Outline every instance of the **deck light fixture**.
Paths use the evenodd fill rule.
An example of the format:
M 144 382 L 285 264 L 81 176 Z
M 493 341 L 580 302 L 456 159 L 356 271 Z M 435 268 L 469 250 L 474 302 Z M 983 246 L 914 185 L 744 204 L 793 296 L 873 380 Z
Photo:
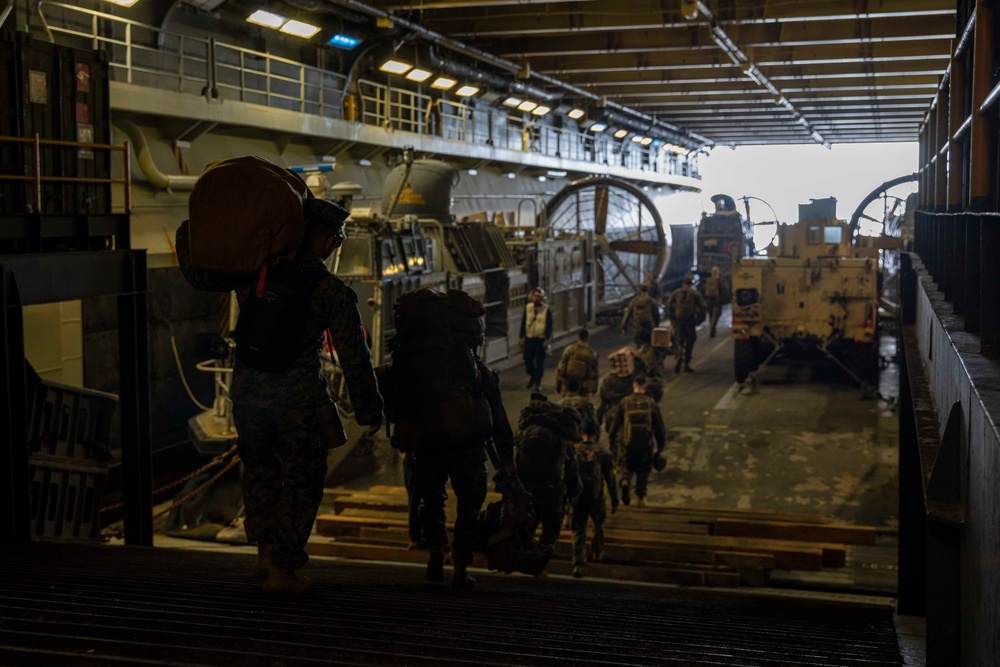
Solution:
M 468 85 L 464 85 L 459 88 L 455 91 L 455 95 L 461 97 L 469 97 L 473 96 L 478 93 L 480 89 L 474 86 Z
M 329 45 L 346 50 L 351 50 L 360 44 L 361 40 L 355 37 L 343 34 L 337 34 L 328 40 Z
M 539 105 L 531 111 L 532 114 L 538 116 L 543 116 L 547 114 L 551 111 L 551 108 L 543 105 Z
M 247 22 L 275 29 L 280 28 L 286 21 L 285 17 L 263 10 L 257 10 L 247 17 Z
M 569 118 L 576 120 L 580 119 L 585 115 L 585 111 L 578 108 L 574 108 L 567 114 Z
M 602 132 L 607 129 L 607 125 L 602 123 L 595 123 L 589 127 L 589 130 L 596 133 L 598 132 Z
M 320 31 L 320 27 L 297 20 L 290 20 L 280 27 L 280 32 L 306 39 L 310 38 Z
M 649 137 L 643 137 L 640 142 L 642 146 L 646 146 L 650 145 L 653 141 L 653 139 Z
M 456 80 L 445 77 L 439 77 L 432 82 L 431 87 L 436 89 L 443 90 L 449 90 L 457 84 Z
M 415 82 L 420 83 L 428 79 L 433 74 L 430 71 L 418 68 L 414 68 L 407 74 L 405 78 Z
M 631 141 L 636 142 L 634 143 L 639 143 L 642 141 L 643 137 L 639 135 L 636 135 L 632 137 Z
M 517 109 L 526 112 L 534 110 L 538 106 L 536 103 L 526 100 L 517 105 Z
M 119 6 L 126 7 L 131 7 L 139 1 L 137 0 L 105 0 Z
M 620 129 L 615 132 L 613 136 L 617 139 L 621 139 L 625 138 L 628 134 L 628 130 L 622 129 Z
M 504 106 L 516 108 L 524 101 L 520 99 L 515 97 L 508 97 L 503 103 Z
M 411 65 L 400 61 L 390 59 L 382 64 L 379 69 L 382 71 L 394 74 L 403 74 L 411 69 Z

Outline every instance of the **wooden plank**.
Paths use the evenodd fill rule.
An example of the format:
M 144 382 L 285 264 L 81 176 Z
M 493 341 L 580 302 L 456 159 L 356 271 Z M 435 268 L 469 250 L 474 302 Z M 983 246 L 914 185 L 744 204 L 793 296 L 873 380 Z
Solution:
M 714 524 L 713 534 L 723 536 L 746 537 L 787 540 L 821 542 L 834 542 L 863 545 L 874 545 L 876 540 L 876 528 L 867 526 L 827 525 L 806 524 L 787 522 L 764 522 L 735 519 L 717 519 Z
M 740 518 L 748 520 L 775 521 L 786 521 L 800 523 L 809 523 L 824 524 L 829 522 L 828 517 L 817 515 L 780 513 L 761 510 L 743 510 L 732 508 L 721 508 L 685 506 L 648 505 L 642 509 L 635 508 L 634 512 L 657 514 L 671 514 L 709 520 L 716 518 Z M 634 509 L 630 507 L 626 512 L 631 513 Z

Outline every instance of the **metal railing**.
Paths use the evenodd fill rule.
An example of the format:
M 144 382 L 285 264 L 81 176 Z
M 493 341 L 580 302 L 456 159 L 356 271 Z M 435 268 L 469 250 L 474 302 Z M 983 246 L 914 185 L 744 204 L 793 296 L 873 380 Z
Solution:
M 76 46 L 108 51 L 111 79 L 128 83 L 266 106 L 331 118 L 344 118 L 343 105 L 347 76 L 216 40 L 167 31 L 151 25 L 60 2 L 39 1 L 38 16 L 51 41 L 57 33 Z M 357 120 L 365 124 L 509 150 L 538 153 L 552 157 L 672 175 L 698 176 L 696 158 L 618 141 L 604 135 L 551 126 L 528 114 L 455 101 L 367 80 L 358 80 L 355 88 L 359 105 Z
M 44 140 L 36 133 L 33 138 L 0 136 L 0 144 L 10 143 L 30 146 L 31 175 L 0 173 L 0 181 L 6 180 L 30 183 L 31 191 L 29 213 L 40 213 L 42 209 L 42 183 L 59 183 L 79 185 L 122 185 L 123 191 L 124 213 L 130 213 L 132 205 L 130 173 L 130 157 L 128 141 L 120 145 L 78 142 L 59 140 Z M 111 154 L 122 153 L 124 178 L 108 178 L 65 176 L 43 176 L 42 148 L 50 148 L 80 151 L 106 151 Z

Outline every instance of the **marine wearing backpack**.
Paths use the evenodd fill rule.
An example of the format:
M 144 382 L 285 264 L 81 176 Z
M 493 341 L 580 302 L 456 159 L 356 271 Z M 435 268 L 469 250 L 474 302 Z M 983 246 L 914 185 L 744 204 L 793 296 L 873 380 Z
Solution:
M 613 469 L 612 455 L 609 448 L 600 444 L 595 440 L 598 432 L 595 424 L 585 425 L 582 439 L 574 445 L 574 453 L 581 481 L 581 492 L 573 507 L 573 514 L 571 523 L 573 534 L 572 572 L 574 577 L 582 577 L 582 569 L 586 559 L 586 534 L 588 521 L 593 520 L 595 531 L 591 547 L 591 560 L 598 561 L 603 560 L 604 546 L 603 524 L 606 517 L 606 510 L 604 488 L 606 484 L 611 496 L 612 513 L 616 513 L 618 504 L 617 485 Z
M 519 476 L 525 487 L 532 496 L 532 509 L 542 526 L 539 546 L 552 547 L 558 538 L 564 515 L 563 493 L 570 498 L 575 498 L 579 492 L 579 481 L 571 444 L 578 438 L 579 416 L 575 410 L 559 406 L 547 400 L 544 395 L 535 393 L 520 415 L 516 444 L 516 462 Z
M 696 328 L 697 324 L 705 320 L 706 312 L 706 307 L 702 296 L 692 288 L 694 277 L 691 273 L 684 277 L 682 287 L 672 292 L 668 299 L 668 312 L 674 327 L 675 335 L 675 349 L 676 357 L 675 372 L 680 372 L 682 368 L 686 372 L 693 372 L 690 364 L 697 335 Z
M 467 571 L 477 546 L 482 543 L 478 519 L 487 491 L 487 449 L 495 445 L 494 464 L 498 469 L 497 485 L 517 483 L 513 461 L 514 438 L 501 400 L 498 376 L 475 353 L 484 340 L 483 307 L 462 291 L 450 290 L 446 293 L 424 288 L 400 296 L 394 305 L 395 336 L 388 343 L 393 361 L 380 369 L 380 384 L 387 397 L 389 421 L 396 424 L 392 442 L 398 448 L 412 454 L 415 478 L 413 502 L 420 502 L 420 544 L 429 551 L 425 577 L 431 582 L 443 582 L 444 547 L 448 544 L 445 505 L 449 480 L 457 501 L 451 553 L 454 565 L 452 586 L 472 589 L 476 583 Z
M 477 364 L 475 350 L 484 343 L 483 305 L 460 290 L 449 290 L 445 294 L 426 287 L 399 296 L 393 308 L 396 333 L 387 344 L 392 356 L 391 365 L 381 371 L 385 380 L 388 419 L 397 425 L 392 444 L 402 451 L 420 453 L 459 447 L 466 443 L 478 442 L 488 436 L 493 426 L 489 403 L 483 393 L 483 381 Z M 406 398 L 393 392 L 392 387 L 407 387 Z
M 563 353 L 557 366 L 556 391 L 561 393 L 568 381 L 576 381 L 579 385 L 578 392 L 586 394 L 591 394 L 597 390 L 598 373 L 598 364 L 596 352 L 589 345 L 589 332 L 583 328 L 578 334 L 578 340 L 567 346 Z
M 659 456 L 665 445 L 665 430 L 661 414 L 654 400 L 645 394 L 647 380 L 642 376 L 636 376 L 633 381 L 633 393 L 623 398 L 616 408 L 610 432 L 612 446 L 617 458 L 617 464 L 621 475 L 622 499 L 625 504 L 629 504 L 629 490 L 633 474 L 635 477 L 635 491 L 640 507 L 644 506 L 648 479 L 654 465 L 654 459 Z

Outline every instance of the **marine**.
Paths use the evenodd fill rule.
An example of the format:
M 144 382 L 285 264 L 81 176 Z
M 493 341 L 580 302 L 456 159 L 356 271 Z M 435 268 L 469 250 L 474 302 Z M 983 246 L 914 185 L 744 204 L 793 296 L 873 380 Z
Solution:
M 682 286 L 671 293 L 667 301 L 667 314 L 673 325 L 675 338 L 676 362 L 674 369 L 676 374 L 682 371 L 693 372 L 690 364 L 697 335 L 696 326 L 704 319 L 706 311 L 705 303 L 701 295 L 691 287 L 695 279 L 692 274 L 688 274 L 684 277 Z
M 666 435 L 662 416 L 654 400 L 646 394 L 646 378 L 638 374 L 633 381 L 633 392 L 621 400 L 615 409 L 610 430 L 610 438 L 621 476 L 620 481 L 622 503 L 630 505 L 630 487 L 635 476 L 634 490 L 639 508 L 644 507 L 649 477 L 656 459 L 661 456 L 666 442 Z

